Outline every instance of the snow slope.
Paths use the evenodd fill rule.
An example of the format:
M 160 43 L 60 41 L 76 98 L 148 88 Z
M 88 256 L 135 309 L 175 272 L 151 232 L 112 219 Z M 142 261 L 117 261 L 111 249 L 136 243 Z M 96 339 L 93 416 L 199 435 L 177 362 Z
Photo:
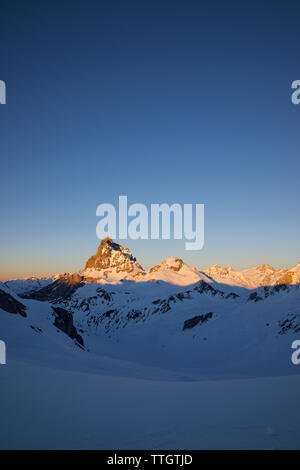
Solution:
M 0 447 L 6 449 L 212 449 L 290 449 L 299 448 L 300 424 L 299 392 L 300 376 L 253 379 L 188 382 L 149 381 L 126 377 L 112 377 L 100 374 L 60 370 L 53 364 L 50 368 L 19 362 L 12 362 L 9 366 L 1 368 L 0 435 Z
M 54 277 L 52 278 L 43 278 L 29 277 L 31 278 L 17 279 L 8 281 L 4 284 L 18 294 L 28 292 L 39 289 L 49 284 L 53 281 Z

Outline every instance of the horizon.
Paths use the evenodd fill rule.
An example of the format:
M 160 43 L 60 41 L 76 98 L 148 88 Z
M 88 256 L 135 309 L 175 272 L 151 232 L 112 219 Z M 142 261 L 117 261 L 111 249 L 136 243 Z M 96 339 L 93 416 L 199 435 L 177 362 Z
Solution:
M 266 264 L 270 266 L 276 270 L 285 269 L 283 268 L 290 269 L 300 263 L 300 261 L 295 261 L 292 265 L 286 266 L 277 266 L 265 261 L 258 264 L 241 267 L 237 267 L 231 264 L 223 265 L 225 264 L 215 263 L 211 265 L 203 267 L 187 263 L 183 257 L 179 257 L 175 255 L 171 255 L 162 259 L 152 265 L 146 265 L 136 256 L 134 251 L 130 249 L 131 254 L 133 255 L 145 271 L 149 271 L 153 267 L 172 257 L 181 259 L 185 264 L 189 266 L 194 267 L 200 272 L 204 272 L 210 268 L 217 266 L 224 268 L 229 267 L 233 269 L 233 271 L 238 272 L 245 270 L 257 268 Z M 82 266 L 77 269 L 73 271 L 62 270 L 55 272 L 46 272 L 38 274 L 34 273 L 18 277 L 11 277 L 7 278 L 3 277 L 0 277 L 0 282 L 5 282 L 13 280 L 18 280 L 30 278 L 49 278 L 57 275 L 66 274 L 73 274 L 83 270 L 88 258 L 96 253 L 97 249 L 100 245 L 104 238 L 100 240 L 94 252 L 89 255 Z M 124 240 L 113 239 L 113 242 L 117 243 L 124 248 L 129 248 L 125 242 L 124 244 Z

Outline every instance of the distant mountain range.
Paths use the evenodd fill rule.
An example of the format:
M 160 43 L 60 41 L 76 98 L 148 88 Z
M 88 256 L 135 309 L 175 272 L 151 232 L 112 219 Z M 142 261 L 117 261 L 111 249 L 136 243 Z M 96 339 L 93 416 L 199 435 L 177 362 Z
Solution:
M 84 270 L 78 272 L 86 279 L 91 280 L 96 279 L 110 282 L 114 282 L 123 278 L 138 281 L 161 280 L 179 285 L 187 285 L 202 280 L 209 282 L 213 280 L 220 283 L 245 287 L 252 289 L 261 286 L 267 286 L 279 284 L 296 284 L 300 282 L 300 262 L 290 269 L 284 268 L 276 270 L 271 266 L 267 264 L 263 264 L 255 268 L 245 269 L 241 271 L 235 271 L 230 267 L 223 267 L 215 265 L 208 269 L 200 272 L 197 268 L 186 265 L 181 259 L 170 257 L 159 264 L 146 271 L 141 266 L 132 255 L 128 248 L 124 248 L 107 237 L 101 243 L 96 254 L 90 258 L 87 262 Z
M 0 283 L 0 329 L 2 338 L 11 344 L 14 353 L 23 357 L 29 354 L 46 354 L 45 361 L 59 349 L 64 356 L 65 347 L 73 345 L 96 356 L 105 354 L 130 361 L 139 361 L 145 366 L 175 370 L 193 377 L 224 373 L 249 375 L 253 374 L 292 373 L 295 369 L 290 360 L 290 344 L 300 331 L 300 263 L 289 269 L 276 270 L 267 264 L 237 272 L 229 267 L 214 266 L 203 272 L 184 263 L 181 259 L 170 257 L 147 271 L 143 269 L 129 250 L 107 238 L 102 241 L 95 255 L 91 256 L 83 269 L 75 273 L 59 274 L 48 279 L 29 278 Z
M 261 286 L 268 286 L 286 284 L 300 284 L 300 262 L 291 268 L 276 269 L 266 263 L 256 267 L 236 271 L 230 266 L 215 265 L 200 272 L 196 267 L 188 266 L 180 258 L 170 257 L 148 270 L 144 270 L 128 248 L 123 247 L 109 238 L 102 239 L 96 254 L 90 257 L 86 263 L 85 268 L 71 275 L 68 273 L 58 274 L 50 278 L 39 278 L 33 277 L 9 281 L 4 284 L 20 293 L 40 288 L 60 278 L 75 276 L 85 282 L 96 282 L 106 284 L 114 284 L 126 280 L 133 280 L 137 282 L 164 281 L 176 285 L 189 285 L 202 280 L 209 283 L 214 281 L 223 284 L 254 289 Z

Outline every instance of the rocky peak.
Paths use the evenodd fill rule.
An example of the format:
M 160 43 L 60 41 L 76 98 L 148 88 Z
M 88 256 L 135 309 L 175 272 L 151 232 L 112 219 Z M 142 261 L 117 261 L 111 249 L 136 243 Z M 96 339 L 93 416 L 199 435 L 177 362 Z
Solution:
M 222 276 L 226 276 L 233 272 L 233 271 L 232 267 L 228 266 L 225 266 L 223 267 L 217 264 L 215 265 L 205 271 L 206 273 L 210 275 L 217 274 Z
M 143 272 L 143 269 L 133 256 L 129 249 L 122 246 L 115 242 L 110 238 L 104 238 L 101 242 L 98 248 L 97 253 L 89 258 L 84 269 L 93 269 L 98 271 L 102 271 L 108 275 L 112 273 L 112 270 L 115 274 L 124 273 L 134 275 Z
M 169 257 L 163 261 L 159 264 L 153 267 L 149 270 L 149 273 L 151 273 L 162 270 L 169 269 L 174 271 L 177 272 L 183 267 L 184 263 L 181 259 L 173 257 Z

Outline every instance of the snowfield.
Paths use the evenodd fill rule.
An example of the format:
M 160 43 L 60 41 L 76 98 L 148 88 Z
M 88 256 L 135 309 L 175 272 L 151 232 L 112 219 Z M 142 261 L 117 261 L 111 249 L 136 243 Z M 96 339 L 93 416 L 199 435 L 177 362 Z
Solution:
M 299 448 L 300 424 L 299 394 L 300 376 L 249 379 L 237 380 L 171 381 L 138 379 L 130 377 L 113 377 L 100 373 L 84 372 L 34 365 L 23 362 L 10 361 L 8 366 L 1 368 L 1 394 L 0 411 L 1 415 L 0 440 L 2 449 L 196 449 L 282 449 Z

